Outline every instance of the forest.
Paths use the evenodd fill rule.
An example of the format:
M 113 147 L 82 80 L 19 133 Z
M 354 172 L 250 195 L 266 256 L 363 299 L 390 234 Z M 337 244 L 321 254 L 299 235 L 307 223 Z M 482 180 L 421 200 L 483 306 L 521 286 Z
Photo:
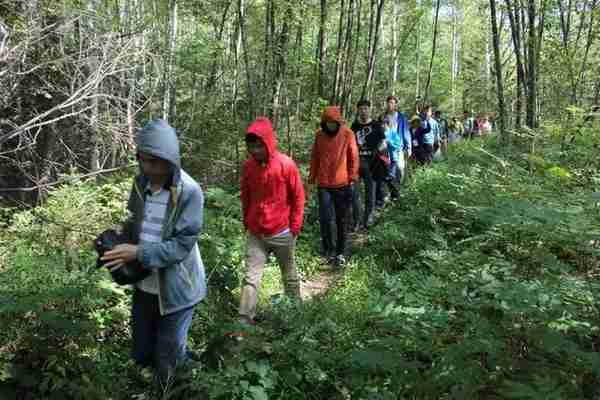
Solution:
M 0 371 L 0 399 L 247 399 L 596 399 L 600 397 L 600 61 L 600 4 L 593 0 L 0 0 Z M 141 170 L 135 137 L 148 122 L 160 117 L 176 130 L 184 170 L 201 186 L 204 198 L 203 225 L 196 241 L 206 270 L 208 296 L 195 307 L 187 344 L 201 359 L 173 387 L 157 387 L 152 372 L 138 367 L 131 358 L 131 315 L 133 287 L 115 284 L 106 269 L 97 267 L 94 237 L 124 221 L 133 178 Z M 357 119 L 357 102 L 370 99 L 373 119 L 383 114 L 388 96 L 396 97 L 399 110 L 411 119 L 425 103 L 448 119 L 489 118 L 493 134 L 446 144 L 440 157 L 425 167 L 409 161 L 398 199 L 379 209 L 373 227 L 349 235 L 350 256 L 344 268 L 331 268 L 320 255 L 319 200 L 308 184 L 311 153 L 324 108 L 337 105 L 348 127 Z M 260 286 L 257 319 L 242 340 L 233 340 L 245 271 L 246 236 L 239 184 L 247 154 L 246 127 L 263 115 L 272 121 L 279 149 L 296 161 L 306 195 L 302 230 L 297 239 L 295 260 L 302 286 L 302 301 L 285 296 L 276 260 L 269 258 Z

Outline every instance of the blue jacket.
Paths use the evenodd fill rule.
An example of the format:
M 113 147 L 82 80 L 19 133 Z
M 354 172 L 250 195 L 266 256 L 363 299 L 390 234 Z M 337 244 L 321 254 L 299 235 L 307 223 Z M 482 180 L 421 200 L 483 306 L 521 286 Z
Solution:
M 429 144 L 433 145 L 436 139 L 436 135 L 438 135 L 439 128 L 436 121 L 432 118 L 427 119 L 429 118 L 423 113 L 420 114 L 421 120 L 421 128 L 423 129 L 423 133 L 422 143 Z
M 411 136 L 409 129 L 409 124 L 406 115 L 400 112 L 396 112 L 397 118 L 396 125 L 398 129 L 386 129 L 386 137 L 388 144 L 389 151 L 395 153 L 401 150 L 411 153 L 411 149 L 412 145 Z
M 207 289 L 204 268 L 198 245 L 198 238 L 203 222 L 203 194 L 199 184 L 180 168 L 179 142 L 174 129 L 163 120 L 158 119 L 150 122 L 137 134 L 136 140 L 137 150 L 168 161 L 172 166 L 172 176 L 169 188 L 171 194 L 161 234 L 162 241 L 154 243 L 146 243 L 138 247 L 137 257 L 144 268 L 158 270 L 159 292 L 159 306 L 161 315 L 167 315 L 196 304 L 206 297 Z M 127 207 L 130 213 L 128 220 L 124 223 L 123 229 L 134 243 L 138 243 L 144 215 L 145 197 L 143 193 L 149 181 L 141 172 L 134 180 Z
M 430 117 L 429 121 L 434 137 L 434 142 L 438 142 L 438 144 L 441 140 L 441 131 L 442 131 L 441 127 L 439 123 L 436 119 Z

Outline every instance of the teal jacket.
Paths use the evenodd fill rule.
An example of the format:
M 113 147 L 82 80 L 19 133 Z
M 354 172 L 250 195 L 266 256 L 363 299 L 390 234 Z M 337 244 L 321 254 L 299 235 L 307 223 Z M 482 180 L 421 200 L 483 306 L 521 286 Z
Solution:
M 395 153 L 399 151 L 405 151 L 411 153 L 412 142 L 407 118 L 405 114 L 398 111 L 396 114 L 396 130 L 388 129 L 386 132 L 386 138 L 388 142 L 389 151 Z M 386 118 L 386 114 L 384 114 L 381 119 Z
M 180 168 L 179 142 L 174 129 L 163 120 L 158 119 L 150 122 L 138 133 L 136 139 L 137 151 L 147 153 L 165 160 L 171 164 L 172 174 L 168 187 L 171 194 L 161 234 L 162 241 L 154 243 L 146 243 L 138 247 L 137 257 L 144 268 L 158 270 L 159 292 L 159 305 L 161 315 L 167 315 L 197 304 L 207 295 L 205 272 L 198 245 L 198 238 L 203 222 L 203 194 L 199 184 Z M 127 207 L 131 215 L 122 227 L 133 243 L 138 243 L 144 214 L 145 198 L 145 189 L 150 181 L 141 172 L 134 180 Z

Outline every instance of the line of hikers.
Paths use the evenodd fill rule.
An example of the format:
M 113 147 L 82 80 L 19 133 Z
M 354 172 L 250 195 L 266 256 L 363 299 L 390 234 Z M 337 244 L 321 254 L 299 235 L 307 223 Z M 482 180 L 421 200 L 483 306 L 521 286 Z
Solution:
M 344 124 L 339 109 L 334 106 L 325 108 L 321 118 L 321 125 L 317 132 L 312 151 L 308 182 L 311 188 L 316 185 L 318 189 L 319 217 L 322 242 L 322 253 L 334 266 L 343 266 L 346 261 L 346 239 L 347 231 L 367 230 L 374 222 L 374 210 L 383 206 L 386 202 L 385 187 L 389 192 L 389 200 L 394 201 L 399 198 L 399 186 L 406 180 L 408 160 L 414 160 L 418 165 L 425 166 L 436 160 L 440 160 L 449 143 L 454 143 L 463 139 L 489 135 L 491 131 L 491 125 L 485 114 L 476 120 L 466 110 L 462 122 L 453 117 L 449 124 L 438 109 L 434 115 L 431 104 L 418 106 L 418 113 L 409 120 L 405 114 L 397 110 L 397 98 L 390 95 L 386 100 L 385 112 L 373 119 L 369 100 L 362 99 L 357 104 L 357 116 L 350 129 Z M 364 187 L 364 207 L 360 206 L 360 187 L 361 182 Z M 336 226 L 336 240 L 334 240 L 333 227 Z
M 194 308 L 207 294 L 207 282 L 197 240 L 203 224 L 203 194 L 199 184 L 181 168 L 179 142 L 175 131 L 165 120 L 150 121 L 136 136 L 137 157 L 141 172 L 135 177 L 128 201 L 129 218 L 123 224 L 123 233 L 129 238 L 129 244 L 120 244 L 100 257 L 106 267 L 114 269 L 135 260 L 151 274 L 134 285 L 132 308 L 132 357 L 139 366 L 154 368 L 159 382 L 165 382 L 172 377 L 176 367 L 187 364 L 191 356 L 186 344 Z M 337 106 L 325 107 L 314 141 L 307 185 L 309 192 L 317 186 L 323 256 L 332 264 L 341 268 L 346 262 L 348 224 L 352 215 L 353 229 L 368 229 L 373 222 L 374 209 L 385 204 L 384 186 L 388 187 L 391 199 L 399 199 L 399 188 L 406 176 L 408 159 L 414 158 L 419 165 L 428 165 L 448 140 L 474 136 L 475 123 L 466 112 L 461 131 L 453 119 L 449 125 L 439 111 L 433 118 L 431 106 L 425 104 L 411 120 L 396 109 L 397 99 L 391 95 L 386 102 L 386 110 L 380 118 L 372 119 L 370 102 L 362 99 L 357 105 L 357 117 L 350 128 L 346 125 Z M 281 271 L 286 295 L 300 299 L 300 280 L 294 260 L 295 245 L 304 221 L 305 190 L 298 168 L 292 159 L 278 151 L 275 132 L 269 119 L 261 116 L 249 125 L 244 135 L 249 156 L 243 166 L 240 195 L 246 239 L 245 268 L 237 320 L 243 324 L 254 324 L 261 278 L 270 253 L 274 254 Z M 364 183 L 364 208 L 360 207 L 358 185 Z

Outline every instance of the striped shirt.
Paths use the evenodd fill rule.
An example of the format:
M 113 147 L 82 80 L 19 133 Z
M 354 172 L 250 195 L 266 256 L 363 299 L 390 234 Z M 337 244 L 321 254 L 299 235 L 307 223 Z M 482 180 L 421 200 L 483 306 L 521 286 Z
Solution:
M 142 246 L 146 243 L 161 242 L 161 235 L 170 193 L 167 189 L 162 188 L 157 192 L 153 192 L 147 187 L 143 221 L 142 223 L 140 237 L 140 243 Z M 137 288 L 148 293 L 155 294 L 159 294 L 158 277 L 158 270 L 153 270 L 151 275 L 136 284 Z

